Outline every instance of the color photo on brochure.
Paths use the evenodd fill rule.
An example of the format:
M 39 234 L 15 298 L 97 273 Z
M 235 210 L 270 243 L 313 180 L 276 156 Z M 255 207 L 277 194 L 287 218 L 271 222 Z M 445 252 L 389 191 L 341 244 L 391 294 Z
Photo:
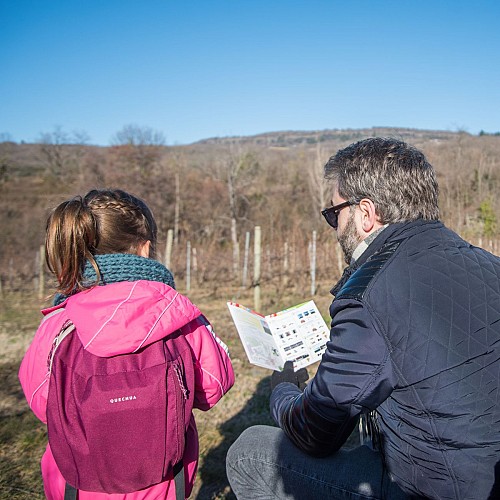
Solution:
M 252 364 L 269 369 L 282 371 L 285 362 L 289 360 L 293 361 L 295 371 L 320 360 L 322 355 L 326 348 L 326 343 L 329 339 L 330 332 L 315 303 L 312 300 L 279 312 L 264 316 L 244 306 L 234 302 L 227 303 L 231 315 L 249 360 Z

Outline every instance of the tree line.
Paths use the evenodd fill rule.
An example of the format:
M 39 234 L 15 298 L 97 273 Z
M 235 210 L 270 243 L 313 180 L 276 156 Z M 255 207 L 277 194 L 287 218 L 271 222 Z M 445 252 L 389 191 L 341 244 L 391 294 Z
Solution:
M 164 258 L 168 231 L 173 233 L 171 267 L 181 283 L 185 278 L 188 241 L 193 286 L 207 286 L 216 289 L 227 284 L 237 284 L 241 281 L 246 241 L 258 225 L 262 232 L 262 279 L 275 282 L 276 289 L 286 286 L 306 286 L 309 281 L 311 244 L 314 230 L 317 265 L 317 279 L 334 281 L 342 266 L 334 234 L 321 218 L 320 210 L 329 204 L 330 193 L 322 178 L 323 165 L 338 149 L 363 138 L 380 135 L 400 138 L 422 150 L 436 169 L 440 186 L 441 219 L 450 227 L 466 238 L 496 253 L 500 251 L 499 240 L 500 137 L 487 134 L 473 136 L 464 132 L 444 132 L 395 129 L 339 130 L 315 132 L 281 132 L 249 137 L 217 138 L 185 146 L 167 146 L 163 135 L 149 128 L 129 125 L 117 133 L 110 147 L 91 146 L 85 133 L 67 134 L 59 128 L 42 136 L 37 144 L 17 144 L 10 141 L 0 142 L 0 212 L 1 216 L 0 279 L 4 288 L 30 288 L 38 268 L 34 260 L 43 240 L 44 222 L 49 209 L 64 199 L 95 187 L 119 187 L 142 197 L 151 206 L 159 224 L 160 259 Z

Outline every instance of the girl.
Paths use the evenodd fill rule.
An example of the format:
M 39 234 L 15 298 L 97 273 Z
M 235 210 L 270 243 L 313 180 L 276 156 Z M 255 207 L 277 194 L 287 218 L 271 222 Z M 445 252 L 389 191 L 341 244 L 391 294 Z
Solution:
M 176 292 L 173 278 L 169 270 L 154 259 L 157 234 L 157 226 L 150 210 L 143 201 L 121 190 L 92 190 L 83 197 L 78 196 L 62 203 L 53 210 L 47 221 L 45 248 L 49 270 L 55 275 L 59 284 L 54 307 L 41 311 L 45 316 L 21 364 L 19 376 L 25 395 L 34 414 L 45 423 L 49 381 L 47 361 L 54 339 L 68 319 L 74 324 L 81 341 L 95 355 L 103 357 L 129 353 L 180 330 L 185 337 L 192 353 L 195 374 L 194 407 L 203 410 L 208 410 L 216 404 L 234 383 L 234 375 L 226 347 L 214 334 L 209 323 L 188 299 Z M 177 496 L 173 478 L 138 491 L 124 494 L 108 494 L 80 490 L 78 499 L 173 499 Z M 41 462 L 45 493 L 48 499 L 64 499 L 66 483 L 57 466 L 49 444 Z M 198 438 L 194 418 L 191 413 L 184 456 L 185 492 L 187 498 L 192 490 L 198 462 Z

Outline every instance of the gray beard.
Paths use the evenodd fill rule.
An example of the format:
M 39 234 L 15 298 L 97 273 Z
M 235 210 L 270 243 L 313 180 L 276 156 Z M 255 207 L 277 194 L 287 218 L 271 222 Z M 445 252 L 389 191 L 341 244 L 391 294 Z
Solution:
M 343 252 L 345 262 L 349 265 L 351 261 L 353 253 L 361 241 L 357 233 L 355 224 L 354 219 L 354 213 L 350 213 L 347 223 L 341 234 L 337 233 L 337 238 Z

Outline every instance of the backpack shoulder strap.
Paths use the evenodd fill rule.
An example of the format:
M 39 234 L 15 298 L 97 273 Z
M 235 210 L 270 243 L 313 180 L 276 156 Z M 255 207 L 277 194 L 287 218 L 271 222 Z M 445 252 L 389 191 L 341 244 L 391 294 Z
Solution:
M 78 496 L 78 490 L 74 487 L 66 483 L 65 487 L 64 500 L 77 500 Z
M 185 483 L 184 470 L 183 461 L 181 460 L 174 469 L 174 479 L 176 495 L 176 500 L 185 500 Z

